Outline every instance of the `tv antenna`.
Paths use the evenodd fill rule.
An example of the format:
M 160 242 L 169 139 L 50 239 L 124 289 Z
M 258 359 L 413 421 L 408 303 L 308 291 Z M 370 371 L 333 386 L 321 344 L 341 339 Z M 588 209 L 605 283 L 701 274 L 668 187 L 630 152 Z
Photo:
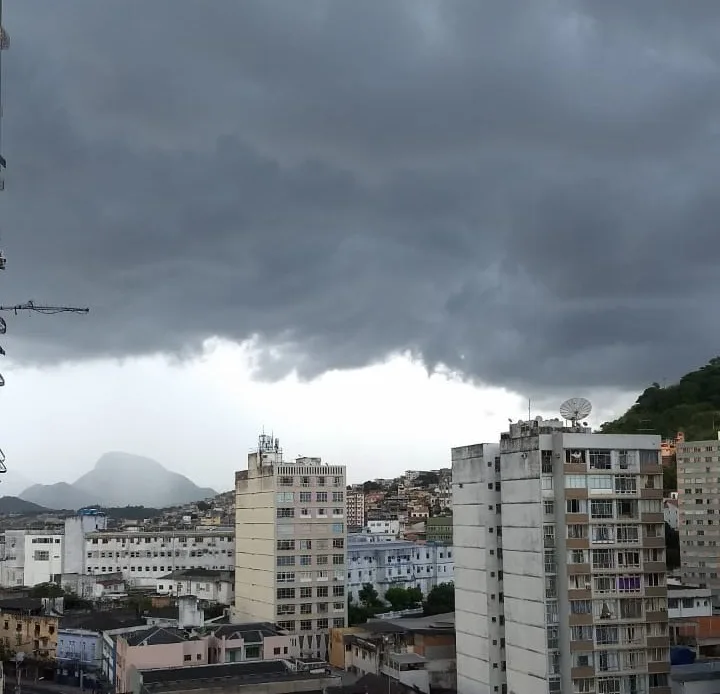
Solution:
M 562 403 L 560 407 L 560 414 L 564 420 L 569 420 L 574 428 L 578 423 L 588 417 L 592 410 L 592 405 L 590 401 L 584 398 L 570 398 Z

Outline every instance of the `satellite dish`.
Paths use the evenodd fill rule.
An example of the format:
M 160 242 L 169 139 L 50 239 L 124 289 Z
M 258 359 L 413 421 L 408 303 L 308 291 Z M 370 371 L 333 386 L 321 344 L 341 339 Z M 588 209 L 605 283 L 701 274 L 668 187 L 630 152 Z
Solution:
M 560 415 L 566 420 L 571 420 L 573 427 L 580 421 L 588 417 L 592 410 L 592 406 L 589 400 L 582 398 L 570 398 L 562 403 L 560 407 Z

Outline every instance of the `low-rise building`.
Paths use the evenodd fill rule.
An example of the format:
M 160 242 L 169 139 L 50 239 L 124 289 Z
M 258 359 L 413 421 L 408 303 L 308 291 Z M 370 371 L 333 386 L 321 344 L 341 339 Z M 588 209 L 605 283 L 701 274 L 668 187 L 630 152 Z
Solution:
M 14 653 L 22 653 L 30 657 L 40 660 L 52 660 L 56 657 L 59 621 L 57 614 L 53 614 L 51 602 L 38 598 L 15 598 L 11 599 L 0 600 L 0 638 L 5 647 Z
M 397 518 L 384 519 L 368 520 L 364 530 L 370 533 L 377 533 L 390 534 L 396 537 L 400 531 L 400 522 Z
M 395 681 L 427 694 L 433 689 L 453 690 L 456 685 L 455 613 L 448 613 L 429 617 L 374 620 L 359 627 L 341 630 L 341 634 L 331 633 L 330 661 L 334 664 L 344 663 L 344 669 L 360 675 L 383 675 L 390 681 Z
M 341 678 L 325 671 L 310 671 L 294 668 L 291 663 L 275 661 L 216 664 L 186 668 L 152 669 L 143 670 L 131 668 L 128 692 L 135 694 L 186 694 L 190 692 L 211 691 L 217 694 L 256 694 L 261 691 L 276 694 L 293 694 L 327 692 L 341 685 Z
M 426 541 L 452 545 L 453 541 L 453 517 L 451 513 L 446 515 L 431 517 L 426 520 L 425 527 Z
M 364 584 L 371 584 L 382 598 L 390 587 L 419 588 L 425 596 L 436 584 L 453 582 L 454 566 L 452 547 L 431 543 L 420 544 L 407 541 L 375 542 L 368 541 L 367 535 L 348 535 L 348 593 L 357 601 Z
M 200 600 L 227 605 L 232 605 L 234 600 L 234 572 L 199 568 L 201 569 L 193 569 L 177 570 L 156 579 L 156 589 L 158 594 L 179 597 L 185 595 L 194 595 Z
M 203 530 L 136 532 L 116 532 L 110 531 L 85 534 L 86 570 L 88 574 L 121 573 L 129 585 L 154 588 L 158 578 L 178 570 L 203 569 L 229 571 L 234 569 L 234 532 L 228 528 L 210 528 Z
M 153 626 L 146 629 L 114 634 L 117 647 L 117 665 L 115 673 L 116 690 L 126 692 L 132 689 L 131 675 L 132 671 L 159 670 L 202 666 L 223 663 L 281 660 L 296 657 L 299 653 L 297 637 L 281 632 L 273 625 L 265 623 L 198 627 L 193 629 L 184 624 L 182 628 Z

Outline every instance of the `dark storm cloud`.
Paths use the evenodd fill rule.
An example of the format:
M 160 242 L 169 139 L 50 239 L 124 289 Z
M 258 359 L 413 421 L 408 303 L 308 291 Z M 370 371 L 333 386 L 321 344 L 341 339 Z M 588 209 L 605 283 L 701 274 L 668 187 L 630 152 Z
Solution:
M 720 287 L 720 158 L 720 4 L 655 2 L 650 16 L 637 10 L 642 3 L 598 2 L 357 1 L 191 0 L 24 2 L 6 0 L 5 21 L 14 42 L 5 59 L 4 152 L 9 161 L 8 189 L 0 201 L 2 242 L 10 261 L 1 292 L 5 303 L 26 298 L 91 305 L 91 317 L 13 318 L 7 342 L 10 357 L 44 360 L 191 351 L 212 335 L 241 341 L 252 337 L 277 348 L 260 360 L 265 376 L 276 377 L 295 367 L 306 377 L 334 368 L 361 366 L 402 350 L 479 380 L 521 388 L 606 385 L 631 387 L 680 374 L 718 352 L 719 324 L 713 318 Z

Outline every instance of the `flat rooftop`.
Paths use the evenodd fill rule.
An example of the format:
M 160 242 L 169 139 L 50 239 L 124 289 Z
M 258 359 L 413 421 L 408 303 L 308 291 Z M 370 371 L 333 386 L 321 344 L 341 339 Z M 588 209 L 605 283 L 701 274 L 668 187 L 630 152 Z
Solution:
M 141 670 L 143 692 L 157 692 L 194 689 L 207 690 L 223 686 L 227 687 L 275 682 L 309 681 L 318 680 L 317 690 L 304 690 L 322 692 L 325 686 L 340 684 L 340 676 L 290 671 L 283 661 L 259 661 L 221 664 L 192 667 L 181 667 L 169 669 Z M 337 680 L 328 683 L 328 679 Z

